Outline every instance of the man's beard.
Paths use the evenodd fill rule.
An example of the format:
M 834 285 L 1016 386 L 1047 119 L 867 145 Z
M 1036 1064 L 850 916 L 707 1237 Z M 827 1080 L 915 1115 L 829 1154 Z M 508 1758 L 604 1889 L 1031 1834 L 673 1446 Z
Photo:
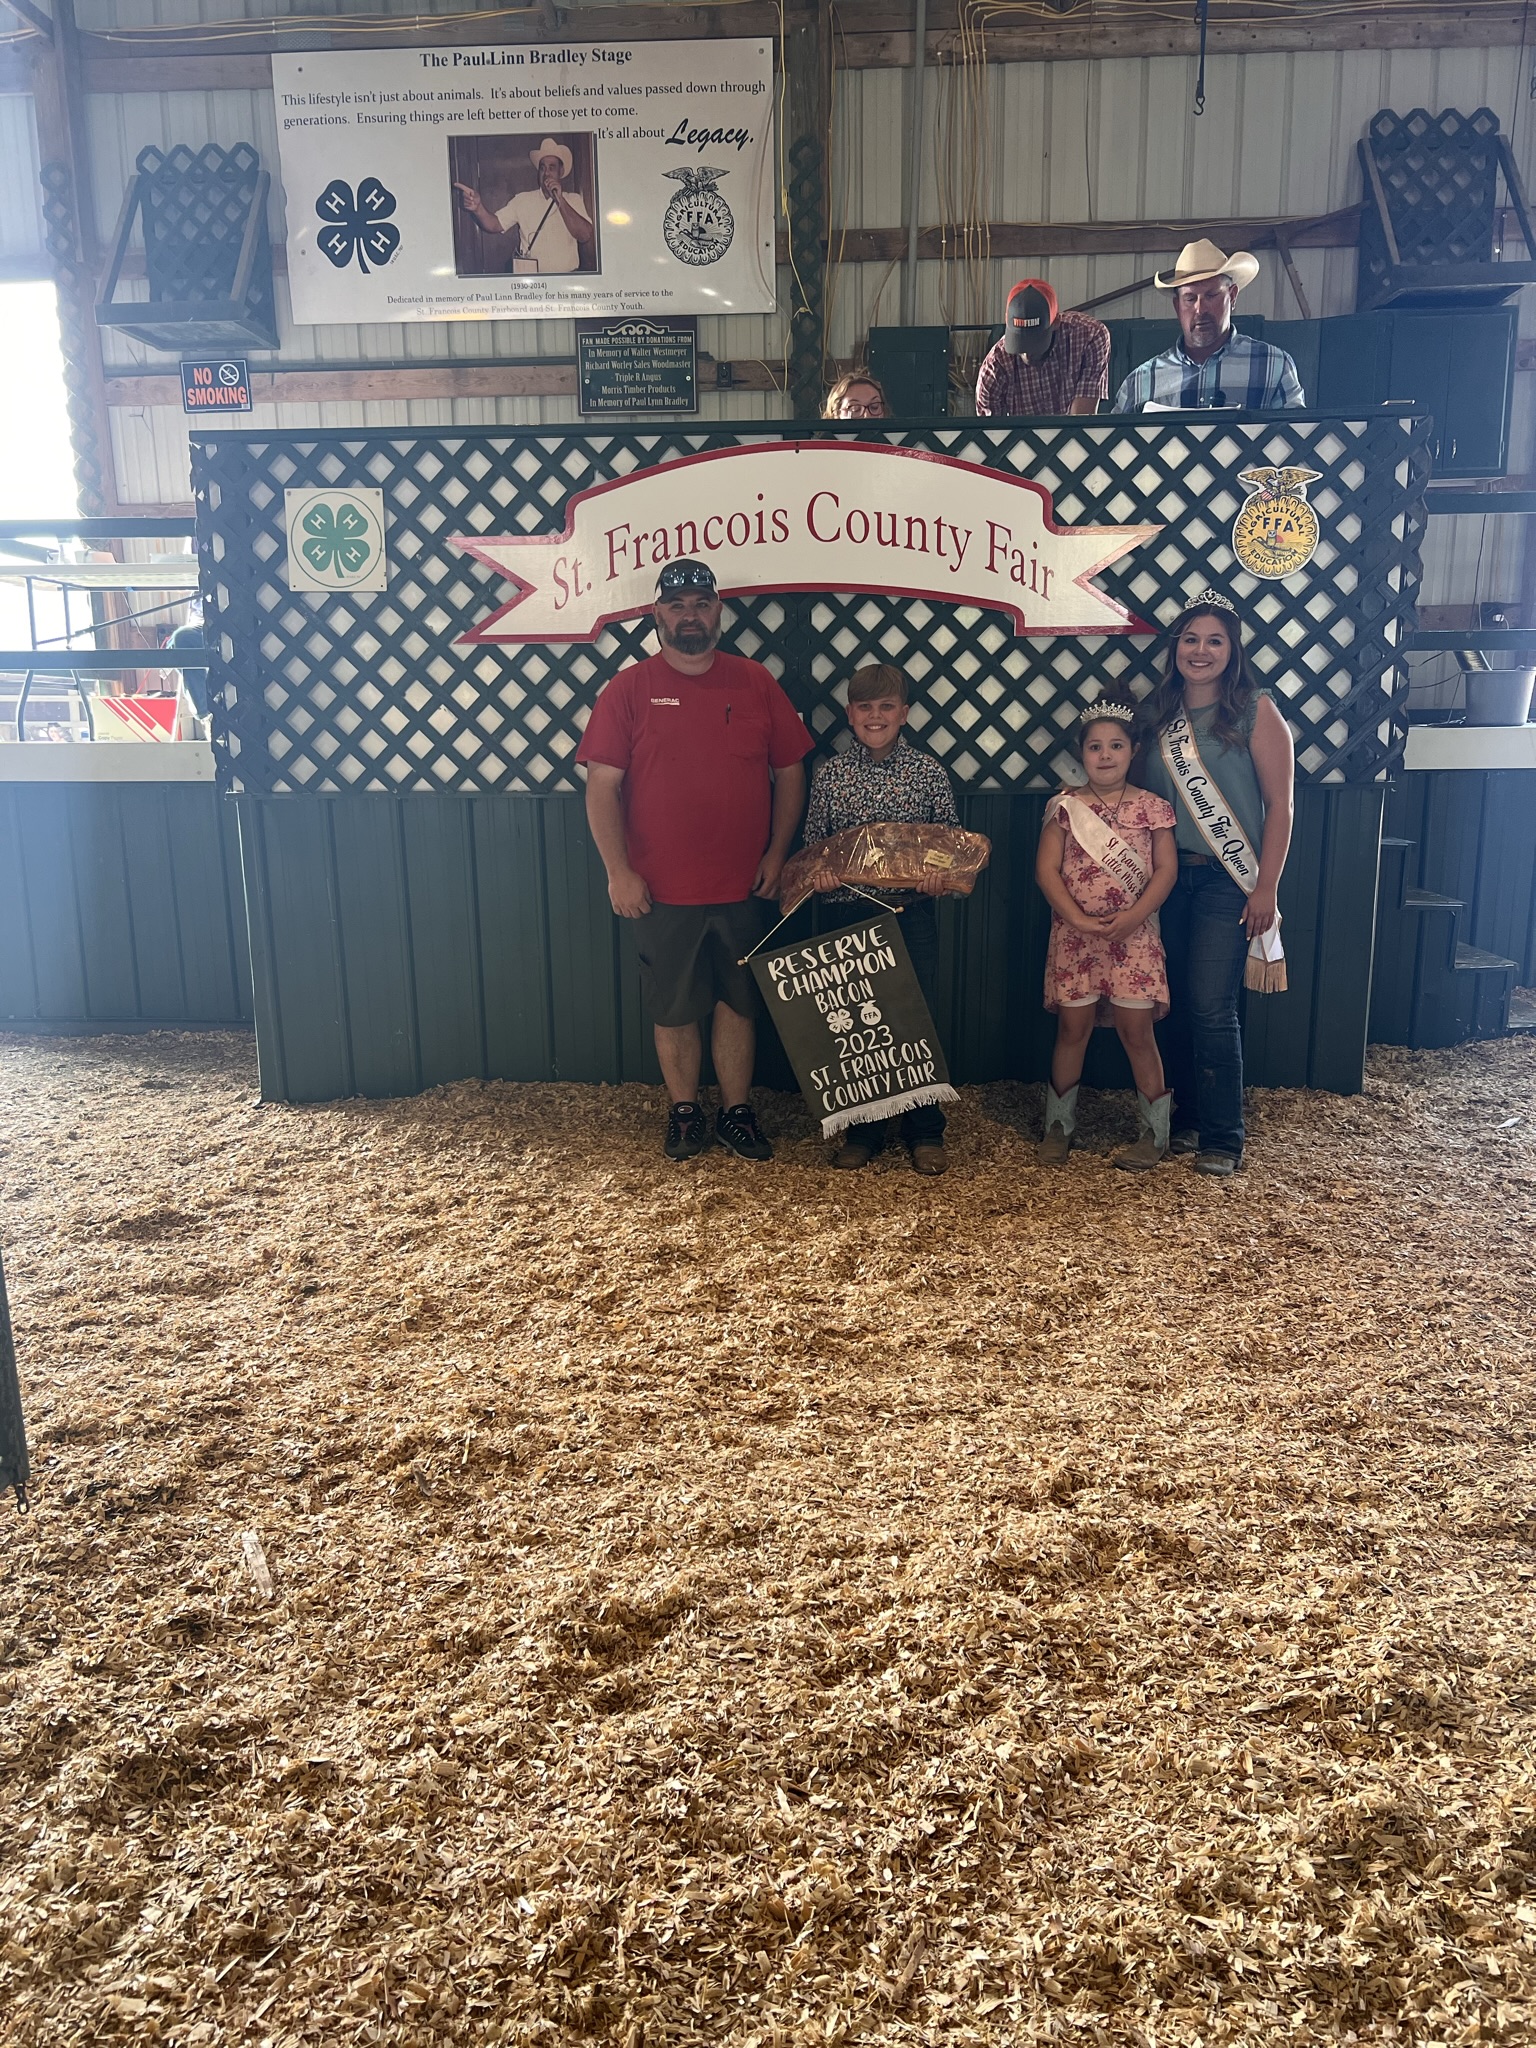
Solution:
M 700 623 L 686 622 L 674 628 L 661 627 L 661 636 L 664 644 L 684 653 L 695 655 L 712 650 L 718 642 L 720 627 L 709 628 Z

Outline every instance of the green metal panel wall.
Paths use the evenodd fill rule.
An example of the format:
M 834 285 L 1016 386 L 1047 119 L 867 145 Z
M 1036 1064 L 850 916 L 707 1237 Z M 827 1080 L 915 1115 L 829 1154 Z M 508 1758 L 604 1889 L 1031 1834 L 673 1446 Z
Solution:
M 1385 830 L 1389 835 L 1414 841 L 1407 870 L 1411 885 L 1461 900 L 1467 907 L 1458 924 L 1459 940 L 1518 962 L 1522 986 L 1536 984 L 1536 775 L 1528 770 L 1442 770 L 1405 773 L 1390 789 Z
M 257 992 L 256 1019 L 263 1096 L 294 1101 L 402 1093 L 470 1077 L 605 1082 L 658 1079 L 640 995 L 633 929 L 613 917 L 579 797 L 475 796 L 239 799 Z M 1298 790 L 1296 842 L 1282 891 L 1292 992 L 1248 1003 L 1249 1074 L 1256 1084 L 1358 1090 L 1362 1080 L 1383 787 L 1327 785 Z M 941 906 L 942 985 L 937 1022 L 961 1081 L 1044 1077 L 1054 1031 L 1039 998 L 1050 913 L 1032 878 L 1045 795 L 963 795 L 963 822 L 993 839 L 994 858 L 971 901 Z M 766 1032 L 758 1078 L 767 1085 L 791 1085 L 777 1046 Z M 1102 1033 L 1091 1074 L 1108 1083 L 1123 1077 L 1117 1050 Z
M 250 1026 L 252 1014 L 248 944 L 233 809 L 206 784 L 0 783 L 0 1031 L 56 1032 Z

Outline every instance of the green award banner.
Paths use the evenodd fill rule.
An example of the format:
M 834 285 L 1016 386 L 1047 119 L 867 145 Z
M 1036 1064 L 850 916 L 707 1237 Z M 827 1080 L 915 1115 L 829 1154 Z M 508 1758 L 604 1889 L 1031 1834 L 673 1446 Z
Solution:
M 879 1121 L 926 1104 L 956 1101 L 944 1054 L 899 928 L 899 913 L 894 913 L 751 957 L 751 967 L 802 1090 L 828 1139 L 851 1125 Z

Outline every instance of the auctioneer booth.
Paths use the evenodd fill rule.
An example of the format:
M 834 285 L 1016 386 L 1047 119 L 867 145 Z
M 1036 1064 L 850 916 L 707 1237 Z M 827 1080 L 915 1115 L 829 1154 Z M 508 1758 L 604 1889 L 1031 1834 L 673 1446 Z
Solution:
M 838 686 L 870 660 L 900 664 L 914 684 L 913 734 L 949 767 L 966 824 L 993 839 L 994 861 L 971 900 L 945 907 L 941 1028 L 958 1079 L 1040 1078 L 1051 1038 L 1039 991 L 1049 913 L 1032 880 L 1037 833 L 1079 706 L 1105 681 L 1149 683 L 1162 649 L 1154 631 L 1209 584 L 1239 604 L 1253 665 L 1278 695 L 1298 741 L 1297 831 L 1282 893 L 1291 992 L 1248 1004 L 1249 1077 L 1256 1083 L 1353 1091 L 1362 1083 L 1385 788 L 1406 742 L 1404 645 L 1418 587 L 1429 422 L 1386 407 L 1367 419 L 1292 413 L 911 424 L 580 427 L 463 431 L 202 433 L 193 453 L 205 606 L 218 658 L 213 677 L 218 779 L 237 807 L 263 1094 L 288 1101 L 403 1093 L 462 1077 L 612 1081 L 655 1077 L 630 930 L 610 914 L 602 868 L 589 845 L 574 755 L 585 714 L 615 668 L 653 649 L 644 607 L 668 553 L 706 555 L 728 595 L 724 644 L 770 665 L 823 746 L 842 728 Z

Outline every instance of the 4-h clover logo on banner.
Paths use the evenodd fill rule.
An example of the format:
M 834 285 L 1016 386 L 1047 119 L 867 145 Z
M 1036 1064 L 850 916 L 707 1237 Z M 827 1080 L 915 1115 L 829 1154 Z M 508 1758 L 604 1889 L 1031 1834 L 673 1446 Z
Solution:
M 388 586 L 382 489 L 372 487 L 288 489 L 284 492 L 287 548 L 287 584 L 291 591 L 382 591 Z
M 324 224 L 316 235 L 316 245 L 334 266 L 345 269 L 355 259 L 363 275 L 369 274 L 369 257 L 377 268 L 391 261 L 400 244 L 400 230 L 388 217 L 396 211 L 396 199 L 377 178 L 369 176 L 359 181 L 355 197 L 351 186 L 339 177 L 330 181 L 316 202 L 316 214 Z

